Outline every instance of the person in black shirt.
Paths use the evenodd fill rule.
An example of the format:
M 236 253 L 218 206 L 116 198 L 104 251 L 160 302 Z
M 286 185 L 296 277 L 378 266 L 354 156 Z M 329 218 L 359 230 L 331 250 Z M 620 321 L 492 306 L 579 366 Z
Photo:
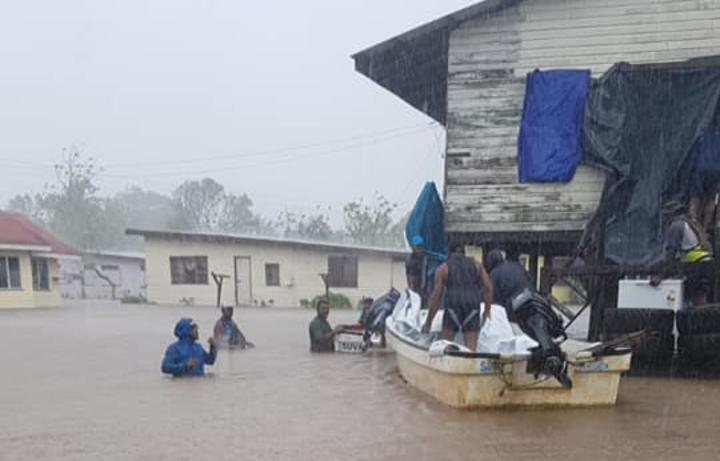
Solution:
M 445 312 L 443 318 L 443 325 L 442 338 L 451 341 L 459 330 L 463 333 L 464 343 L 470 350 L 475 351 L 477 347 L 477 339 L 481 324 L 480 305 L 484 300 L 484 311 L 482 315 L 486 319 L 490 319 L 493 291 L 490 279 L 482 264 L 477 263 L 474 259 L 465 256 L 463 245 L 457 244 L 452 247 L 448 260 L 437 269 L 435 277 L 435 286 L 430 300 L 428 316 L 422 329 L 422 333 L 429 333 L 432 323 L 440 304 L 443 294 L 445 294 Z
M 424 301 L 426 297 L 427 285 L 427 258 L 425 254 L 425 240 L 420 236 L 415 236 L 410 240 L 412 252 L 406 261 L 405 268 L 406 266 L 407 287 L 413 291 L 419 294 Z
M 538 293 L 530 276 L 525 269 L 519 262 L 505 259 L 505 254 L 500 250 L 493 250 L 486 255 L 485 261 L 489 271 L 493 286 L 496 302 L 505 308 L 511 321 L 517 322 L 524 333 L 540 345 L 533 350 L 529 366 L 529 370 L 554 376 L 563 386 L 568 388 L 572 386 L 572 382 L 567 375 L 567 364 L 565 355 L 554 339 L 564 335 L 562 321 L 552 309 L 549 302 Z

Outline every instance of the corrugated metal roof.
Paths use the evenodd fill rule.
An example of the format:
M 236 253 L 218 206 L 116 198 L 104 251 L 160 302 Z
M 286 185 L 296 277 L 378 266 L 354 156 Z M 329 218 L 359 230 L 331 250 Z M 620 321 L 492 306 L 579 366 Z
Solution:
M 207 232 L 192 232 L 182 231 L 127 229 L 125 234 L 145 237 L 171 239 L 179 239 L 228 243 L 258 243 L 279 245 L 296 246 L 319 248 L 329 250 L 342 250 L 358 252 L 370 252 L 381 253 L 393 256 L 406 256 L 407 250 L 400 249 L 327 242 L 285 238 L 235 234 Z
M 77 255 L 78 251 L 66 244 L 56 237 L 35 224 L 27 218 L 20 214 L 10 212 L 0 211 L 0 244 L 7 245 L 22 245 L 30 247 L 49 247 L 51 253 L 58 255 Z
M 107 257 L 129 259 L 136 259 L 145 260 L 145 254 L 141 252 L 119 251 L 92 251 L 90 252 L 83 252 L 83 256 L 103 257 Z

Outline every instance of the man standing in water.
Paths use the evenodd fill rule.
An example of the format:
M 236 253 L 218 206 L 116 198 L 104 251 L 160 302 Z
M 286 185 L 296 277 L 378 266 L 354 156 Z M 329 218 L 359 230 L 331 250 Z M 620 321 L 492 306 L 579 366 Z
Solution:
M 342 331 L 341 325 L 333 329 L 327 320 L 329 314 L 330 306 L 329 302 L 325 299 L 319 299 L 316 304 L 317 316 L 311 322 L 309 326 L 309 333 L 311 346 L 310 348 L 311 352 L 317 352 L 322 353 L 335 351 L 334 340 L 335 336 Z
M 223 305 L 221 308 L 222 317 L 216 322 L 214 329 L 214 335 L 215 341 L 219 347 L 224 347 L 232 349 L 236 348 L 245 349 L 255 347 L 252 343 L 247 340 L 233 319 L 234 309 L 233 305 Z
M 183 318 L 176 323 L 174 333 L 178 340 L 167 348 L 162 364 L 162 372 L 177 377 L 204 376 L 204 365 L 211 365 L 215 362 L 217 351 L 214 339 L 209 337 L 208 342 L 211 351 L 207 353 L 197 341 L 199 337 L 198 326 L 190 318 Z
M 456 244 L 451 247 L 451 252 L 447 261 L 436 270 L 434 291 L 430 299 L 428 316 L 422 329 L 422 333 L 429 333 L 441 300 L 445 291 L 445 312 L 443 318 L 442 338 L 446 340 L 453 340 L 456 333 L 462 331 L 465 345 L 474 352 L 477 347 L 477 339 L 481 324 L 480 311 L 480 303 L 484 300 L 484 308 L 483 317 L 489 320 L 492 307 L 493 291 L 490 279 L 482 264 L 478 263 L 473 259 L 465 256 L 463 244 Z

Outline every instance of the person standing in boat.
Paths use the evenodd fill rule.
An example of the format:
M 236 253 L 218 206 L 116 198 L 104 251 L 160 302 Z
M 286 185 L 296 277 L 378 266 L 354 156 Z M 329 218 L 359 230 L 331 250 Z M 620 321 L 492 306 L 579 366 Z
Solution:
M 317 301 L 316 306 L 317 315 L 311 322 L 309 326 L 310 348 L 311 352 L 320 353 L 335 352 L 334 338 L 344 329 L 341 325 L 333 329 L 327 319 L 329 315 L 330 305 L 327 300 L 322 298 Z
M 419 235 L 415 235 L 410 239 L 411 253 L 407 259 L 405 265 L 406 269 L 407 287 L 413 291 L 420 295 L 423 309 L 427 305 L 428 289 L 427 283 L 428 263 L 427 257 L 425 254 L 425 241 L 423 237 Z
M 486 319 L 490 319 L 493 294 L 493 288 L 489 277 L 483 265 L 464 255 L 464 244 L 454 244 L 451 248 L 451 252 L 447 261 L 438 267 L 435 277 L 434 289 L 429 302 L 429 312 L 425 323 L 422 329 L 422 333 L 429 333 L 434 318 L 444 294 L 445 298 L 445 312 L 443 318 L 442 338 L 446 340 L 453 340 L 456 333 L 462 332 L 465 345 L 472 351 L 476 351 L 478 334 L 481 326 L 481 315 Z M 480 314 L 480 305 L 484 300 L 484 312 Z
M 572 387 L 572 382 L 567 375 L 567 364 L 565 355 L 554 339 L 564 335 L 562 319 L 557 316 L 546 299 L 539 294 L 530 276 L 523 266 L 517 261 L 506 259 L 505 253 L 501 250 L 491 250 L 484 259 L 492 281 L 496 302 L 505 308 L 511 321 L 516 322 L 524 333 L 538 343 L 540 347 L 534 348 L 529 368 L 536 373 L 542 373 L 554 376 L 564 387 L 568 388 Z

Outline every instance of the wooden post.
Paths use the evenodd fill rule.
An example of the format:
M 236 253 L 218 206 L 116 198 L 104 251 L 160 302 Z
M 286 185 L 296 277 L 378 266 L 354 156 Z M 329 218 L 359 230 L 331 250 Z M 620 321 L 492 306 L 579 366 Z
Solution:
M 531 276 L 534 286 L 537 290 L 538 286 L 538 282 L 539 248 L 534 245 L 530 252 L 529 259 L 529 272 Z
M 221 307 L 222 295 L 222 290 L 224 279 L 229 278 L 229 275 L 216 274 L 215 272 L 211 272 L 211 276 L 212 276 L 217 288 L 217 292 L 216 301 L 217 307 Z
M 329 274 L 325 273 L 318 274 L 321 278 L 324 284 L 325 288 L 325 296 L 326 300 L 330 306 L 331 307 L 332 307 L 330 297 L 330 292 L 329 287 L 330 289 L 329 280 Z
M 716 194 L 715 199 L 715 216 L 713 237 L 714 239 L 714 269 L 713 278 L 714 282 L 713 289 L 713 299 L 715 303 L 720 302 L 720 214 L 718 211 L 718 197 Z

